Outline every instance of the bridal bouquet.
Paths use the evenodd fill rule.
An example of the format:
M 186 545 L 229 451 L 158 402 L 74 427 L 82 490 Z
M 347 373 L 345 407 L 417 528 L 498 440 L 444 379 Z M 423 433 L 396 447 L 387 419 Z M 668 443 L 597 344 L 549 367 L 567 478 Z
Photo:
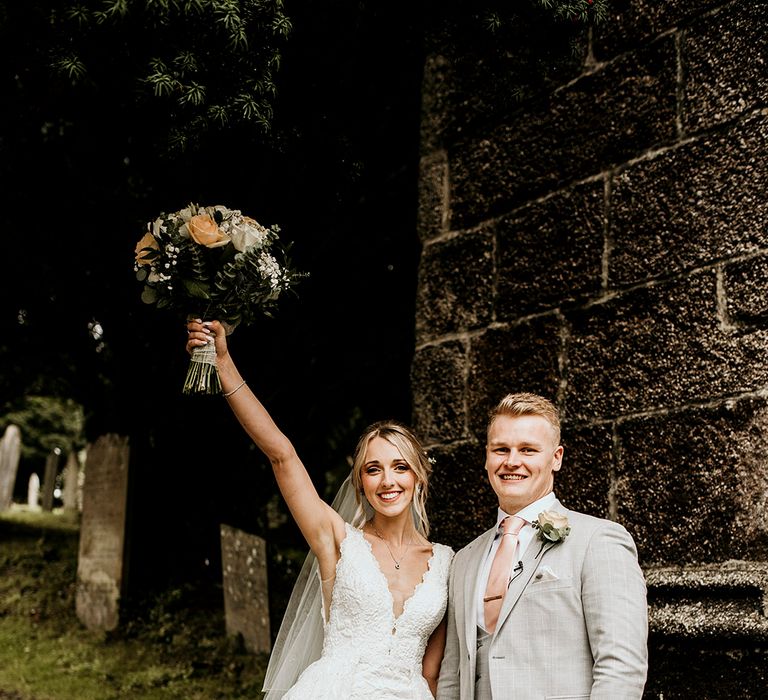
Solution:
M 191 203 L 187 208 L 170 214 L 162 214 L 149 224 L 146 232 L 136 245 L 135 270 L 137 278 L 143 285 L 141 301 L 177 312 L 187 318 L 219 319 L 230 334 L 239 323 L 250 323 L 260 314 L 269 315 L 279 296 L 292 288 L 303 275 L 291 269 L 278 239 L 279 226 L 265 227 L 239 211 L 222 206 L 200 206 Z M 187 394 L 218 394 L 221 389 L 215 363 L 215 350 L 212 346 L 194 349 L 183 391 Z

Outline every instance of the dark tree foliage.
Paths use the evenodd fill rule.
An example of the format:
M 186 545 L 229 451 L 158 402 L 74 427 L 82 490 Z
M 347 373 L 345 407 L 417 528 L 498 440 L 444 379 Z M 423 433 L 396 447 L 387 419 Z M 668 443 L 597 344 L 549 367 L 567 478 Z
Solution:
M 82 407 L 71 400 L 28 395 L 19 410 L 10 412 L 3 417 L 4 422 L 3 429 L 10 424 L 16 425 L 24 436 L 22 444 L 22 455 L 26 458 L 42 463 L 51 452 L 57 449 L 65 455 L 84 447 L 82 436 L 84 418 Z
M 168 151 L 162 144 L 174 116 L 141 87 L 141 60 L 129 65 L 130 47 L 157 44 L 156 29 L 135 19 L 109 31 L 122 42 L 110 49 L 105 26 L 89 28 L 87 71 L 77 85 L 50 66 L 61 37 L 45 27 L 53 1 L 0 5 L 0 81 L 5 101 L 0 114 L 0 183 L 7 240 L 1 311 L 5 329 L 0 336 L 0 404 L 7 413 L 31 393 L 73 398 L 85 407 L 88 439 L 110 431 L 130 435 L 133 449 L 132 580 L 162 573 L 184 576 L 216 569 L 218 521 L 264 532 L 266 505 L 275 491 L 268 465 L 241 432 L 222 400 L 194 400 L 180 396 L 186 368 L 183 321 L 142 305 L 133 270 L 133 249 L 148 219 L 192 201 L 238 207 L 267 224 L 279 223 L 286 241 L 293 241 L 292 261 L 311 275 L 271 319 L 237 330 L 231 341 L 243 372 L 297 446 L 322 490 L 326 472 L 343 472 L 357 435 L 366 423 L 385 416 L 409 420 L 408 370 L 413 346 L 413 304 L 418 247 L 415 216 L 422 17 L 406 4 L 304 2 L 285 8 L 294 29 L 283 48 L 270 134 L 247 120 L 230 119 L 224 128 L 212 123 L 198 135 L 194 148 Z M 204 44 L 214 36 L 201 26 L 194 41 Z M 225 63 L 234 85 L 240 68 Z
M 419 245 L 415 230 L 420 96 L 425 22 L 452 21 L 485 34 L 503 50 L 503 41 L 515 40 L 516 3 L 493 2 L 481 13 L 474 4 L 303 0 L 281 6 L 279 2 L 111 1 L 0 0 L 0 188 L 5 239 L 0 316 L 0 412 L 18 409 L 29 394 L 69 398 L 85 406 L 87 439 L 109 432 L 130 435 L 132 448 L 131 577 L 134 582 L 217 572 L 219 521 L 264 533 L 275 490 L 268 465 L 239 428 L 221 399 L 190 399 L 180 395 L 186 368 L 184 321 L 142 305 L 133 270 L 133 249 L 149 219 L 193 202 L 239 208 L 266 224 L 279 223 L 296 267 L 311 274 L 272 319 L 239 329 L 230 340 L 242 371 L 297 446 L 321 491 L 348 468 L 347 459 L 364 424 L 386 417 L 410 420 L 408 375 L 413 345 L 413 307 Z M 228 8 L 244 20 L 237 27 L 218 23 Z M 297 540 L 291 525 L 269 537 Z M 530 20 L 544 0 L 532 0 L 524 14 Z
M 148 121 L 141 139 L 153 141 L 156 147 L 184 150 L 196 147 L 210 129 L 226 128 L 230 123 L 244 123 L 261 133 L 270 131 L 276 88 L 274 78 L 280 63 L 280 51 L 290 31 L 290 21 L 283 11 L 281 0 L 70 0 L 53 4 L 47 25 L 51 34 L 49 62 L 54 72 L 83 91 L 115 85 L 122 94 L 121 104 Z

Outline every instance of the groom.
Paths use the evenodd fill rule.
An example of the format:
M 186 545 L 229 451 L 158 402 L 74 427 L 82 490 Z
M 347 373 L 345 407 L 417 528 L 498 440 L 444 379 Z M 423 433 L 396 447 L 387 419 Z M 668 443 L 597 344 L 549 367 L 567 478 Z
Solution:
M 439 678 L 437 700 L 527 700 L 551 698 L 618 700 L 641 699 L 647 672 L 647 615 L 645 583 L 632 538 L 620 524 L 566 509 L 553 494 L 554 473 L 560 469 L 563 455 L 557 409 L 550 401 L 534 394 L 510 394 L 492 411 L 487 434 L 486 471 L 499 503 L 497 524 L 457 553 L 450 573 L 446 647 Z

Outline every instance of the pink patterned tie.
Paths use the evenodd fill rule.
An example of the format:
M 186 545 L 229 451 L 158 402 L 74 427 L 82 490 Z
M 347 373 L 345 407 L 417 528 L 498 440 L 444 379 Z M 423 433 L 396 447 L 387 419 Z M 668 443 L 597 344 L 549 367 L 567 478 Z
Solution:
M 519 532 L 526 523 L 524 519 L 517 516 L 508 516 L 501 521 L 503 531 L 501 540 L 492 564 L 489 576 L 484 599 L 485 628 L 491 635 L 495 630 L 505 594 L 510 581 Z

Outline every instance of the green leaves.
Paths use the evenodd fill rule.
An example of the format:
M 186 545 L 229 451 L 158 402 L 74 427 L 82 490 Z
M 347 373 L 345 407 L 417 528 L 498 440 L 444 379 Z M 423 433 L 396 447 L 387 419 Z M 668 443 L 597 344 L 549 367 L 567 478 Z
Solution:
M 18 425 L 22 434 L 22 454 L 27 458 L 43 458 L 57 447 L 65 454 L 74 449 L 80 449 L 85 445 L 84 426 L 85 419 L 82 405 L 71 399 L 66 399 L 50 396 L 38 396 L 32 395 L 26 397 L 19 409 L 2 417 L 0 421 L 0 436 L 8 424 Z
M 54 62 L 53 66 L 57 72 L 65 75 L 74 85 L 84 78 L 87 72 L 86 66 L 78 56 L 73 54 L 60 58 Z
M 158 302 L 158 297 L 157 292 L 154 287 L 149 286 L 145 286 L 141 294 L 141 299 L 143 303 L 148 304 L 152 304 Z
M 106 2 L 104 6 L 103 13 L 106 17 L 125 17 L 128 12 L 128 4 L 127 0 L 114 0 L 111 2 Z
M 590 22 L 598 24 L 606 20 L 608 15 L 608 0 L 535 0 L 535 4 L 557 20 L 586 24 Z M 511 24 L 520 21 L 511 2 L 506 7 L 502 6 L 481 12 L 481 21 L 484 28 L 492 34 L 499 34 Z
M 543 537 L 552 542 L 558 541 L 560 538 L 560 534 L 558 530 L 551 525 L 552 524 L 547 523 L 541 527 L 541 533 Z
M 192 279 L 183 279 L 182 281 L 183 285 L 190 297 L 197 299 L 210 300 L 209 286 L 204 282 Z
M 185 90 L 180 99 L 181 104 L 190 103 L 194 105 L 202 105 L 205 101 L 205 96 L 206 92 L 204 86 L 193 81 Z
M 155 97 L 169 96 L 177 90 L 179 83 L 170 72 L 162 60 L 158 58 L 154 58 L 150 63 L 152 72 L 146 77 L 145 82 L 151 86 Z
M 558 19 L 575 20 L 585 22 L 592 18 L 597 24 L 603 21 L 607 18 L 608 4 L 608 0 L 537 0 L 538 4 L 545 9 L 550 10 Z
M 87 84 L 93 90 L 109 84 L 109 92 L 131 97 L 125 107 L 151 114 L 157 131 L 164 134 L 164 151 L 181 151 L 193 148 L 208 130 L 223 130 L 247 123 L 263 134 L 271 129 L 275 93 L 275 74 L 280 66 L 280 51 L 292 28 L 280 0 L 132 0 L 64 0 L 51 11 L 47 52 L 56 57 L 50 62 L 57 74 L 73 85 Z
M 91 18 L 91 14 L 88 8 L 80 3 L 77 3 L 67 9 L 65 14 L 67 19 L 76 21 L 79 26 L 83 26 L 89 22 Z
M 290 20 L 287 16 L 280 14 L 274 17 L 272 21 L 272 29 L 285 38 L 287 38 L 292 30 L 292 25 Z

